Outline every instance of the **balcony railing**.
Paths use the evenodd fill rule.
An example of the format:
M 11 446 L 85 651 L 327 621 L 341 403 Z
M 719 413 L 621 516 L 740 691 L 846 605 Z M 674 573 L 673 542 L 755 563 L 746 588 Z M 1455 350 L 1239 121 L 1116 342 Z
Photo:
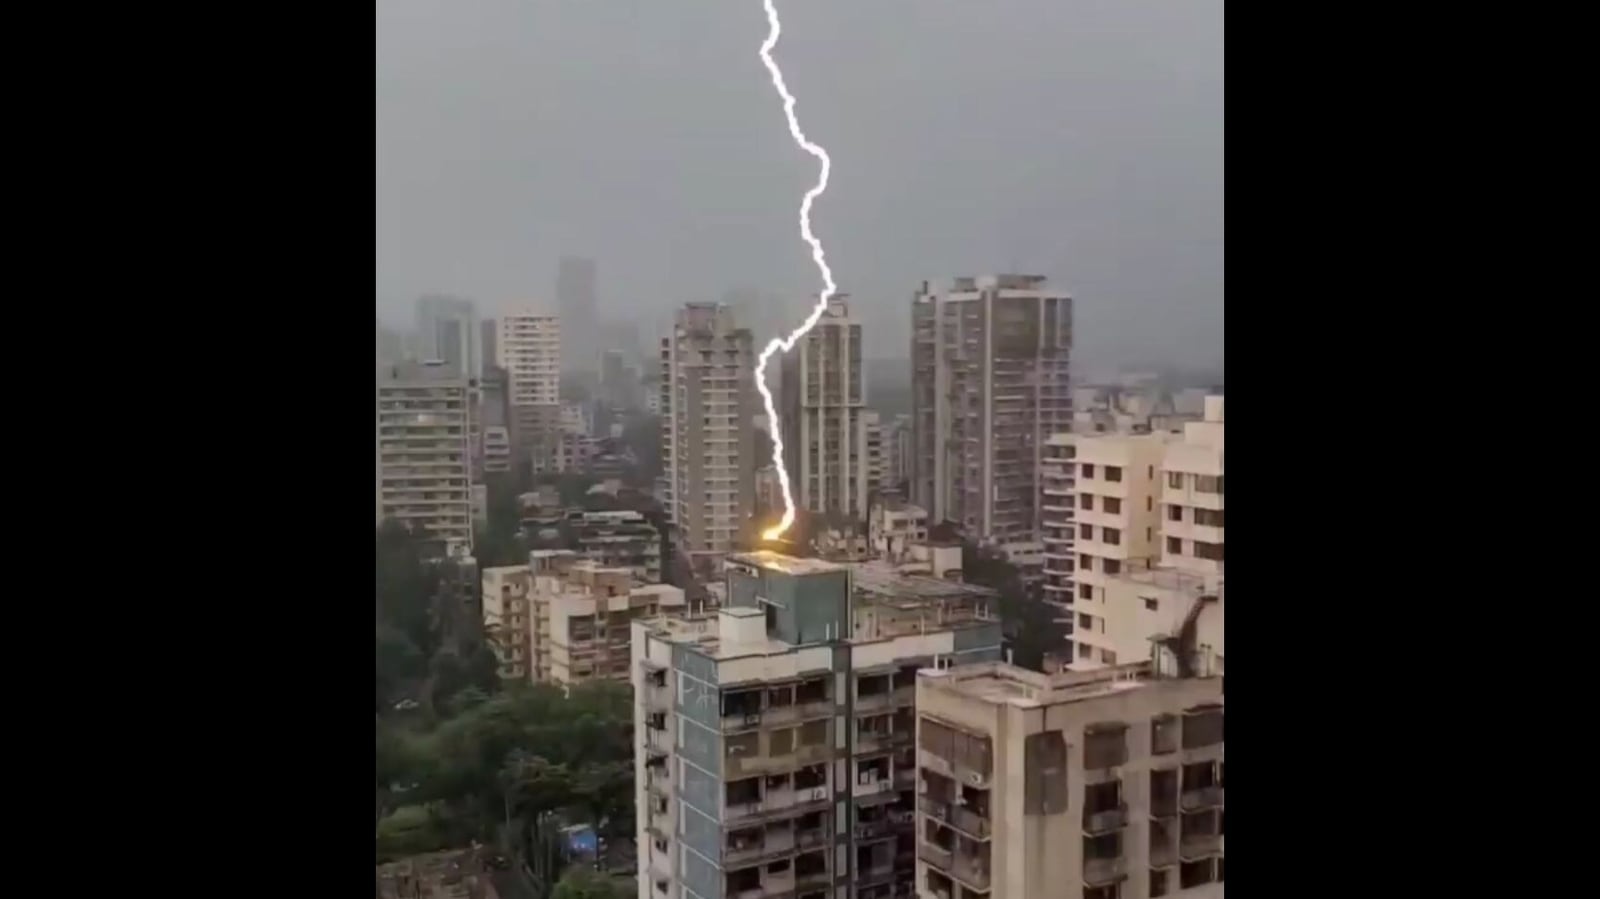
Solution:
M 1149 849 L 1149 862 L 1152 867 L 1166 867 L 1176 864 L 1178 856 L 1173 840 L 1168 839 L 1163 841 L 1152 843 Z
M 980 890 L 987 890 L 989 886 L 990 876 L 987 865 L 976 857 L 958 853 L 954 858 L 950 873 L 955 879 L 973 888 Z
M 1083 878 L 1085 883 L 1097 885 L 1110 883 L 1124 876 L 1126 872 L 1126 860 L 1122 857 L 1115 858 L 1085 859 L 1084 863 Z
M 1185 811 L 1194 811 L 1223 805 L 1224 795 L 1222 786 L 1210 786 L 1183 791 L 1180 797 L 1181 808 Z
M 1125 805 L 1090 813 L 1086 809 L 1084 819 L 1084 832 L 1091 834 L 1100 834 L 1123 828 L 1127 822 L 1127 809 Z
M 1182 858 L 1190 860 L 1205 857 L 1216 853 L 1220 847 L 1220 836 L 1216 834 L 1195 834 L 1184 836 L 1180 841 L 1179 850 Z
M 918 853 L 920 859 L 946 872 L 951 869 L 953 862 L 953 853 L 926 842 L 919 842 Z

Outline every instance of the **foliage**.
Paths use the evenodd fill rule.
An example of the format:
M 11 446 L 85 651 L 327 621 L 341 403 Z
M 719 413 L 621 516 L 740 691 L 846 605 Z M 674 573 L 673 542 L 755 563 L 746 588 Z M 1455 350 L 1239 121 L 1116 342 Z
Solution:
M 609 839 L 625 838 L 633 832 L 632 705 L 630 688 L 622 684 L 599 682 L 574 686 L 569 692 L 547 685 L 525 685 L 493 696 L 469 687 L 442 707 L 450 714 L 431 731 L 402 734 L 379 728 L 379 794 L 404 785 L 409 803 L 432 803 L 457 838 L 491 841 L 496 824 L 511 819 L 531 821 L 548 812 L 560 812 L 572 820 L 593 822 L 599 835 Z
M 963 579 L 968 582 L 989 587 L 999 593 L 997 605 L 1007 643 L 1013 654 L 1012 660 L 1017 665 L 1036 670 L 1041 669 L 1044 653 L 1058 648 L 1064 638 L 1061 626 L 1056 620 L 1055 610 L 1045 602 L 1037 589 L 1030 589 L 1024 582 L 1019 568 L 991 551 L 980 548 L 968 541 L 963 541 Z
M 641 415 L 631 418 L 624 424 L 621 440 L 632 453 L 637 463 L 636 480 L 640 486 L 650 486 L 662 472 L 662 423 L 659 416 Z
M 551 895 L 551 899 L 631 899 L 636 895 L 637 887 L 628 879 L 603 874 L 590 867 L 580 865 L 569 869 L 557 884 Z

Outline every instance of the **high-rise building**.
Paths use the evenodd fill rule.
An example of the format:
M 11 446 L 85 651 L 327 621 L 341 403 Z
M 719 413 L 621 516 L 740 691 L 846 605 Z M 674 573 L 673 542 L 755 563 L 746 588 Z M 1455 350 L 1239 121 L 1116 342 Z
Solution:
M 498 364 L 499 357 L 498 350 L 498 322 L 491 318 L 481 321 L 481 349 L 485 367 Z
M 901 485 L 909 481 L 912 465 L 912 456 L 914 448 L 910 415 L 896 415 L 884 428 L 883 442 L 885 461 L 885 489 L 901 490 Z
M 946 286 L 921 285 L 912 302 L 913 432 L 911 499 L 928 510 L 934 522 L 952 521 L 969 537 L 999 545 L 1036 543 L 1041 526 L 1039 469 L 1048 436 L 1069 430 L 1072 410 L 1068 373 L 1072 336 L 1072 299 L 1049 287 L 1042 276 L 1001 275 L 957 278 Z
M 885 446 L 885 434 L 879 413 L 872 410 L 863 410 L 862 415 L 865 446 L 868 492 L 869 499 L 893 487 L 887 480 L 887 462 Z
M 1126 663 L 1128 647 L 1116 645 L 1103 597 L 1107 582 L 1128 572 L 1152 568 L 1157 558 L 1160 533 L 1158 501 L 1162 460 L 1171 435 L 1165 433 L 1085 434 L 1055 434 L 1047 441 L 1042 468 L 1041 508 L 1044 514 L 1044 597 L 1060 611 L 1072 644 L 1066 647 L 1075 664 L 1092 665 Z M 1141 643 L 1134 657 L 1141 657 L 1147 647 Z
M 444 362 L 427 363 L 398 363 L 379 370 L 376 387 L 377 520 L 394 519 L 441 542 L 455 540 L 470 548 L 472 537 L 471 451 L 469 440 L 469 410 L 472 382 Z
M 862 326 L 850 313 L 847 296 L 837 295 L 829 299 L 825 313 L 792 351 L 781 358 L 782 433 L 785 457 L 797 508 L 827 517 L 865 520 L 870 492 L 877 487 L 871 480 L 865 401 L 865 380 L 862 364 Z
M 563 323 L 557 315 L 525 311 L 503 313 L 497 320 L 496 346 L 499 366 L 506 370 L 511 440 L 515 467 L 519 470 L 539 470 L 542 463 L 548 463 L 560 434 L 560 378 L 563 349 Z
M 1102 627 L 1094 635 L 1103 650 L 1119 661 L 1147 652 L 1152 638 L 1181 632 L 1190 634 L 1209 665 L 1220 672 L 1224 664 L 1224 443 L 1223 400 L 1218 395 L 1205 398 L 1204 419 L 1186 424 L 1182 435 L 1166 441 L 1155 475 L 1159 494 L 1156 499 L 1159 565 L 1126 565 L 1120 573 L 1078 584 L 1078 610 L 1092 609 Z M 1085 657 L 1080 645 L 1072 667 L 1083 667 L 1094 661 L 1093 655 Z
M 914 683 L 919 666 L 994 659 L 1000 654 L 1000 625 L 987 614 L 993 591 L 864 565 L 853 568 L 761 551 L 729 557 L 725 606 L 713 612 L 636 621 L 633 626 L 638 847 L 641 899 L 737 899 L 755 894 L 815 899 L 847 894 L 863 899 L 911 895 L 915 842 Z
M 752 375 L 754 361 L 750 331 L 737 326 L 731 310 L 719 304 L 688 304 L 677 313 L 673 333 L 661 340 L 660 351 L 663 375 L 661 388 L 663 476 L 657 490 L 686 554 L 707 564 L 734 550 L 736 539 L 753 510 L 755 458 L 751 419 L 758 404 Z
M 1048 896 L 1118 899 L 1152 896 L 1219 899 L 1224 895 L 1224 709 L 1221 677 L 1203 667 L 1182 671 L 1167 658 L 1088 671 L 1044 675 L 999 663 L 920 671 L 917 681 L 919 805 L 917 815 L 917 895 L 931 899 L 1031 899 Z
M 419 299 L 417 305 L 417 349 L 420 360 L 425 362 L 438 361 L 456 373 L 473 380 L 481 379 L 483 363 L 481 326 L 474 304 L 469 300 L 444 295 L 429 295 Z
M 558 262 L 556 298 L 565 334 L 566 348 L 563 371 L 595 371 L 598 349 L 597 268 L 594 260 L 564 255 Z

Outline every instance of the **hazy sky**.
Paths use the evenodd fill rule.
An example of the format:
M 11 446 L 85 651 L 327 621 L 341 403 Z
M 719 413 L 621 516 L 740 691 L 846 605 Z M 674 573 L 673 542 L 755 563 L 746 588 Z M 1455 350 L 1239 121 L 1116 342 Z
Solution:
M 1078 355 L 1094 364 L 1163 360 L 1183 364 L 1220 363 L 1223 331 L 1223 5 L 1221 0 L 778 0 L 785 30 L 775 55 L 796 95 L 802 127 L 834 158 L 833 179 L 813 218 L 842 288 L 852 295 L 881 357 L 905 355 L 911 293 L 921 280 L 1000 271 L 1044 273 L 1076 296 Z M 383 318 L 408 323 L 416 295 L 440 289 L 474 298 L 486 314 L 514 304 L 553 306 L 555 260 L 563 252 L 597 259 L 602 318 L 630 318 L 651 336 L 677 305 L 747 285 L 784 298 L 794 322 L 820 285 L 796 226 L 797 201 L 817 175 L 815 162 L 790 142 L 776 93 L 756 53 L 767 29 L 760 0 L 377 0 L 377 309 Z

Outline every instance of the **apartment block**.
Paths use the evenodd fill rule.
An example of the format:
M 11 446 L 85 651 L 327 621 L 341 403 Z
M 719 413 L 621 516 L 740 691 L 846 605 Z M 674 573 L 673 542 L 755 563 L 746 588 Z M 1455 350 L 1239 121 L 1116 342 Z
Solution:
M 1180 676 L 1156 660 L 1046 676 L 998 662 L 919 672 L 917 685 L 918 732 L 917 893 L 925 899 L 1035 899 L 1046 896 L 1091 899 L 1170 897 L 1221 899 L 1224 880 L 1224 755 L 1222 678 L 1204 670 Z
M 1117 664 L 1119 648 L 1109 639 L 1104 590 L 1108 582 L 1126 572 L 1153 567 L 1159 552 L 1159 519 L 1160 469 L 1170 434 L 1056 434 L 1047 443 L 1045 485 L 1041 505 L 1046 511 L 1045 595 L 1069 620 L 1074 665 Z M 1133 658 L 1143 658 L 1146 647 L 1140 646 Z
M 528 681 L 533 679 L 532 646 L 532 629 L 529 598 L 532 581 L 530 565 L 484 568 L 482 575 L 482 607 L 486 632 L 499 660 L 499 677 L 506 681 Z
M 940 287 L 924 282 L 912 300 L 912 407 L 911 500 L 928 510 L 934 522 L 954 521 L 966 535 L 1016 553 L 1024 544 L 1037 543 L 1042 525 L 1040 467 L 1047 438 L 1070 429 L 1072 406 L 1068 374 L 1072 337 L 1072 299 L 1038 276 L 1002 275 L 958 278 Z
M 754 358 L 750 331 L 736 324 L 731 310 L 721 304 L 688 304 L 677 312 L 672 334 L 662 339 L 659 350 L 663 377 L 661 389 L 663 474 L 657 490 L 689 559 L 707 565 L 733 551 L 738 535 L 753 511 L 755 458 L 751 421 L 758 404 L 753 379 Z
M 580 555 L 595 562 L 602 567 L 627 569 L 636 581 L 652 584 L 661 582 L 661 535 L 658 528 L 641 512 L 634 510 L 608 510 L 604 511 L 574 511 L 566 514 L 564 524 Z
M 913 545 L 925 543 L 928 539 L 928 524 L 926 510 L 898 498 L 888 498 L 874 505 L 868 524 L 868 534 L 873 557 L 894 562 L 906 557 Z
M 874 497 L 885 491 L 893 488 L 894 484 L 888 481 L 888 465 L 885 434 L 879 413 L 872 410 L 863 410 L 862 415 L 865 444 L 867 494 L 866 502 L 869 509 Z
M 468 417 L 472 382 L 443 362 L 426 363 L 399 363 L 379 369 L 376 387 L 377 521 L 393 518 L 414 529 L 420 529 L 437 542 L 461 541 L 470 548 L 472 537 L 472 483 Z
M 1163 487 L 1161 498 L 1163 504 L 1161 564 L 1191 573 L 1221 577 L 1223 573 L 1224 495 L 1224 401 L 1222 396 L 1205 397 L 1203 421 L 1186 423 L 1182 440 L 1169 445 L 1162 465 Z
M 915 676 L 919 666 L 998 658 L 1000 626 L 989 613 L 993 591 L 861 566 L 850 567 L 769 552 L 731 555 L 727 560 L 725 605 L 714 612 L 637 621 L 633 631 L 640 899 L 752 899 L 758 897 L 887 899 L 911 894 L 913 869 Z
M 837 294 L 829 299 L 826 311 L 795 348 L 781 359 L 782 432 L 787 470 L 792 480 L 797 508 L 822 515 L 865 520 L 870 495 L 877 485 L 872 476 L 868 439 L 865 379 L 862 364 L 862 326 L 850 313 L 847 296 Z
M 595 679 L 630 680 L 631 636 L 629 628 L 632 621 L 685 610 L 683 590 L 664 584 L 644 585 L 636 582 L 627 568 L 606 568 L 571 551 L 536 551 L 529 555 L 532 578 L 530 605 L 533 678 L 542 683 L 569 684 Z

